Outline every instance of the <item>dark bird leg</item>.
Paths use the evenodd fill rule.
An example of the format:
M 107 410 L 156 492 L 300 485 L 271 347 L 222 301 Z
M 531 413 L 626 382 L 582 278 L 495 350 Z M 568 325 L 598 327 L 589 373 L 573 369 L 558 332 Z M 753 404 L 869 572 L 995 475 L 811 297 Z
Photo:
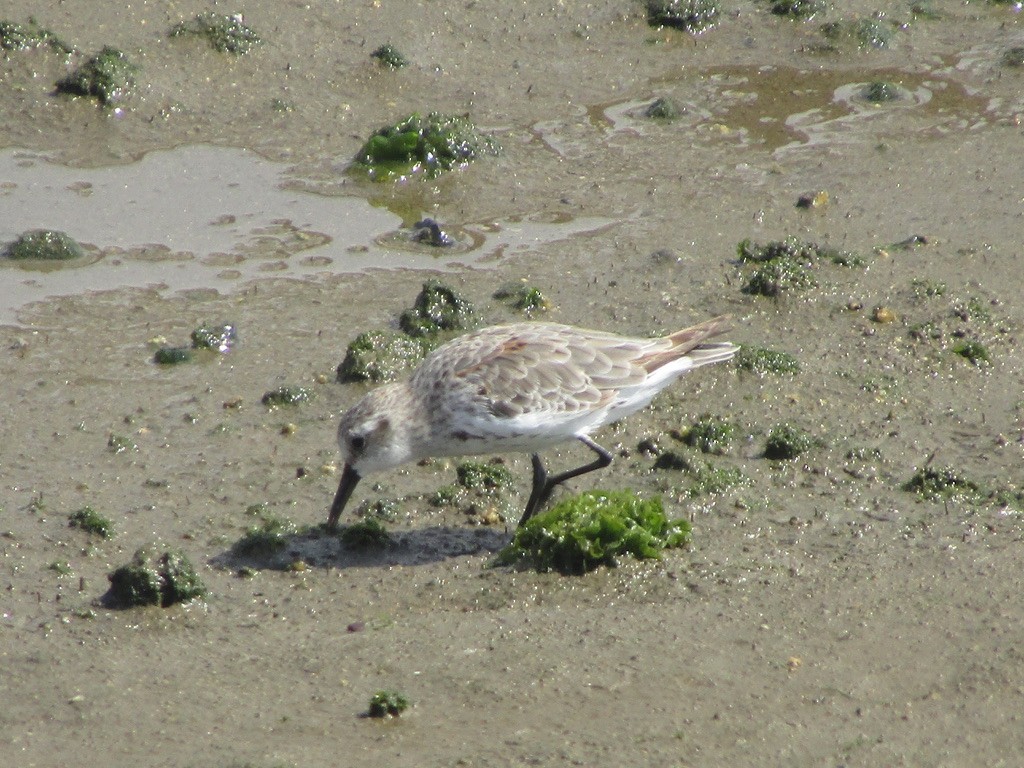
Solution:
M 532 454 L 533 478 L 533 487 L 523 515 L 520 520 L 519 525 L 523 525 L 529 519 L 548 501 L 555 487 L 568 480 L 579 476 L 608 466 L 613 460 L 612 454 L 595 442 L 585 436 L 580 436 L 578 439 L 597 454 L 598 458 L 586 465 L 549 477 L 538 453 Z

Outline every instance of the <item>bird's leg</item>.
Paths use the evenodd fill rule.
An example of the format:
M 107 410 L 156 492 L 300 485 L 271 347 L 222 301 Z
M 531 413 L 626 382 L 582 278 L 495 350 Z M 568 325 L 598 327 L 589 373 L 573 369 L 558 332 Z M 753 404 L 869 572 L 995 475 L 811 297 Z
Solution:
M 547 502 L 556 486 L 568 480 L 601 468 L 607 467 L 613 460 L 612 454 L 588 437 L 579 435 L 578 439 L 597 454 L 598 458 L 586 465 L 549 477 L 538 454 L 532 454 L 533 476 L 533 487 L 523 515 L 519 521 L 520 526 L 528 520 Z

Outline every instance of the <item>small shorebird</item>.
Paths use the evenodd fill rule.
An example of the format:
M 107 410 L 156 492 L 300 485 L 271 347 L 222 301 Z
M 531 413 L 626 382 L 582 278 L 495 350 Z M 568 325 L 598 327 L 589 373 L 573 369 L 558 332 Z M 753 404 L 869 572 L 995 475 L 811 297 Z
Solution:
M 643 408 L 663 389 L 690 369 L 730 359 L 739 348 L 729 342 L 704 342 L 728 330 L 728 317 L 722 316 L 660 338 L 640 339 L 549 323 L 520 323 L 490 327 L 463 335 L 441 346 L 426 357 L 407 382 L 385 385 L 370 392 L 341 417 L 337 435 L 345 467 L 328 518 L 328 529 L 333 529 L 358 482 L 364 475 L 428 457 L 472 455 L 507 452 L 532 452 L 533 486 L 520 526 L 541 508 L 559 483 L 609 465 L 613 455 L 588 436 L 597 428 Z M 549 477 L 537 451 L 573 439 L 579 440 L 598 455 L 591 463 Z

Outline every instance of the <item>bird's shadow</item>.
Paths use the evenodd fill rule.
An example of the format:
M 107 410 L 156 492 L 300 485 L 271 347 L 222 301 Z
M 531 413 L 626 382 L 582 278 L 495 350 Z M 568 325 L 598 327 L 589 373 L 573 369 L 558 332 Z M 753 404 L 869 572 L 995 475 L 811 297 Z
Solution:
M 466 527 L 438 526 L 404 531 L 389 531 L 386 542 L 345 543 L 344 528 L 339 532 L 328 531 L 323 524 L 280 536 L 257 547 L 244 537 L 227 550 L 210 558 L 211 565 L 238 571 L 251 570 L 270 570 L 293 571 L 311 568 L 371 568 L 421 565 L 471 555 L 494 555 L 509 543 L 513 532 L 503 528 L 482 526 L 472 528 Z

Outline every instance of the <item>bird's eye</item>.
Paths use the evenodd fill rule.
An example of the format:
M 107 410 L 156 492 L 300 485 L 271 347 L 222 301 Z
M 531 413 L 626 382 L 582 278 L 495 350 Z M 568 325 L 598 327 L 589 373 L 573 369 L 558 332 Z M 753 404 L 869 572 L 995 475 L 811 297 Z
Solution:
M 366 440 L 365 436 L 361 435 L 353 435 L 349 440 L 351 448 L 355 451 L 361 451 L 365 446 Z

